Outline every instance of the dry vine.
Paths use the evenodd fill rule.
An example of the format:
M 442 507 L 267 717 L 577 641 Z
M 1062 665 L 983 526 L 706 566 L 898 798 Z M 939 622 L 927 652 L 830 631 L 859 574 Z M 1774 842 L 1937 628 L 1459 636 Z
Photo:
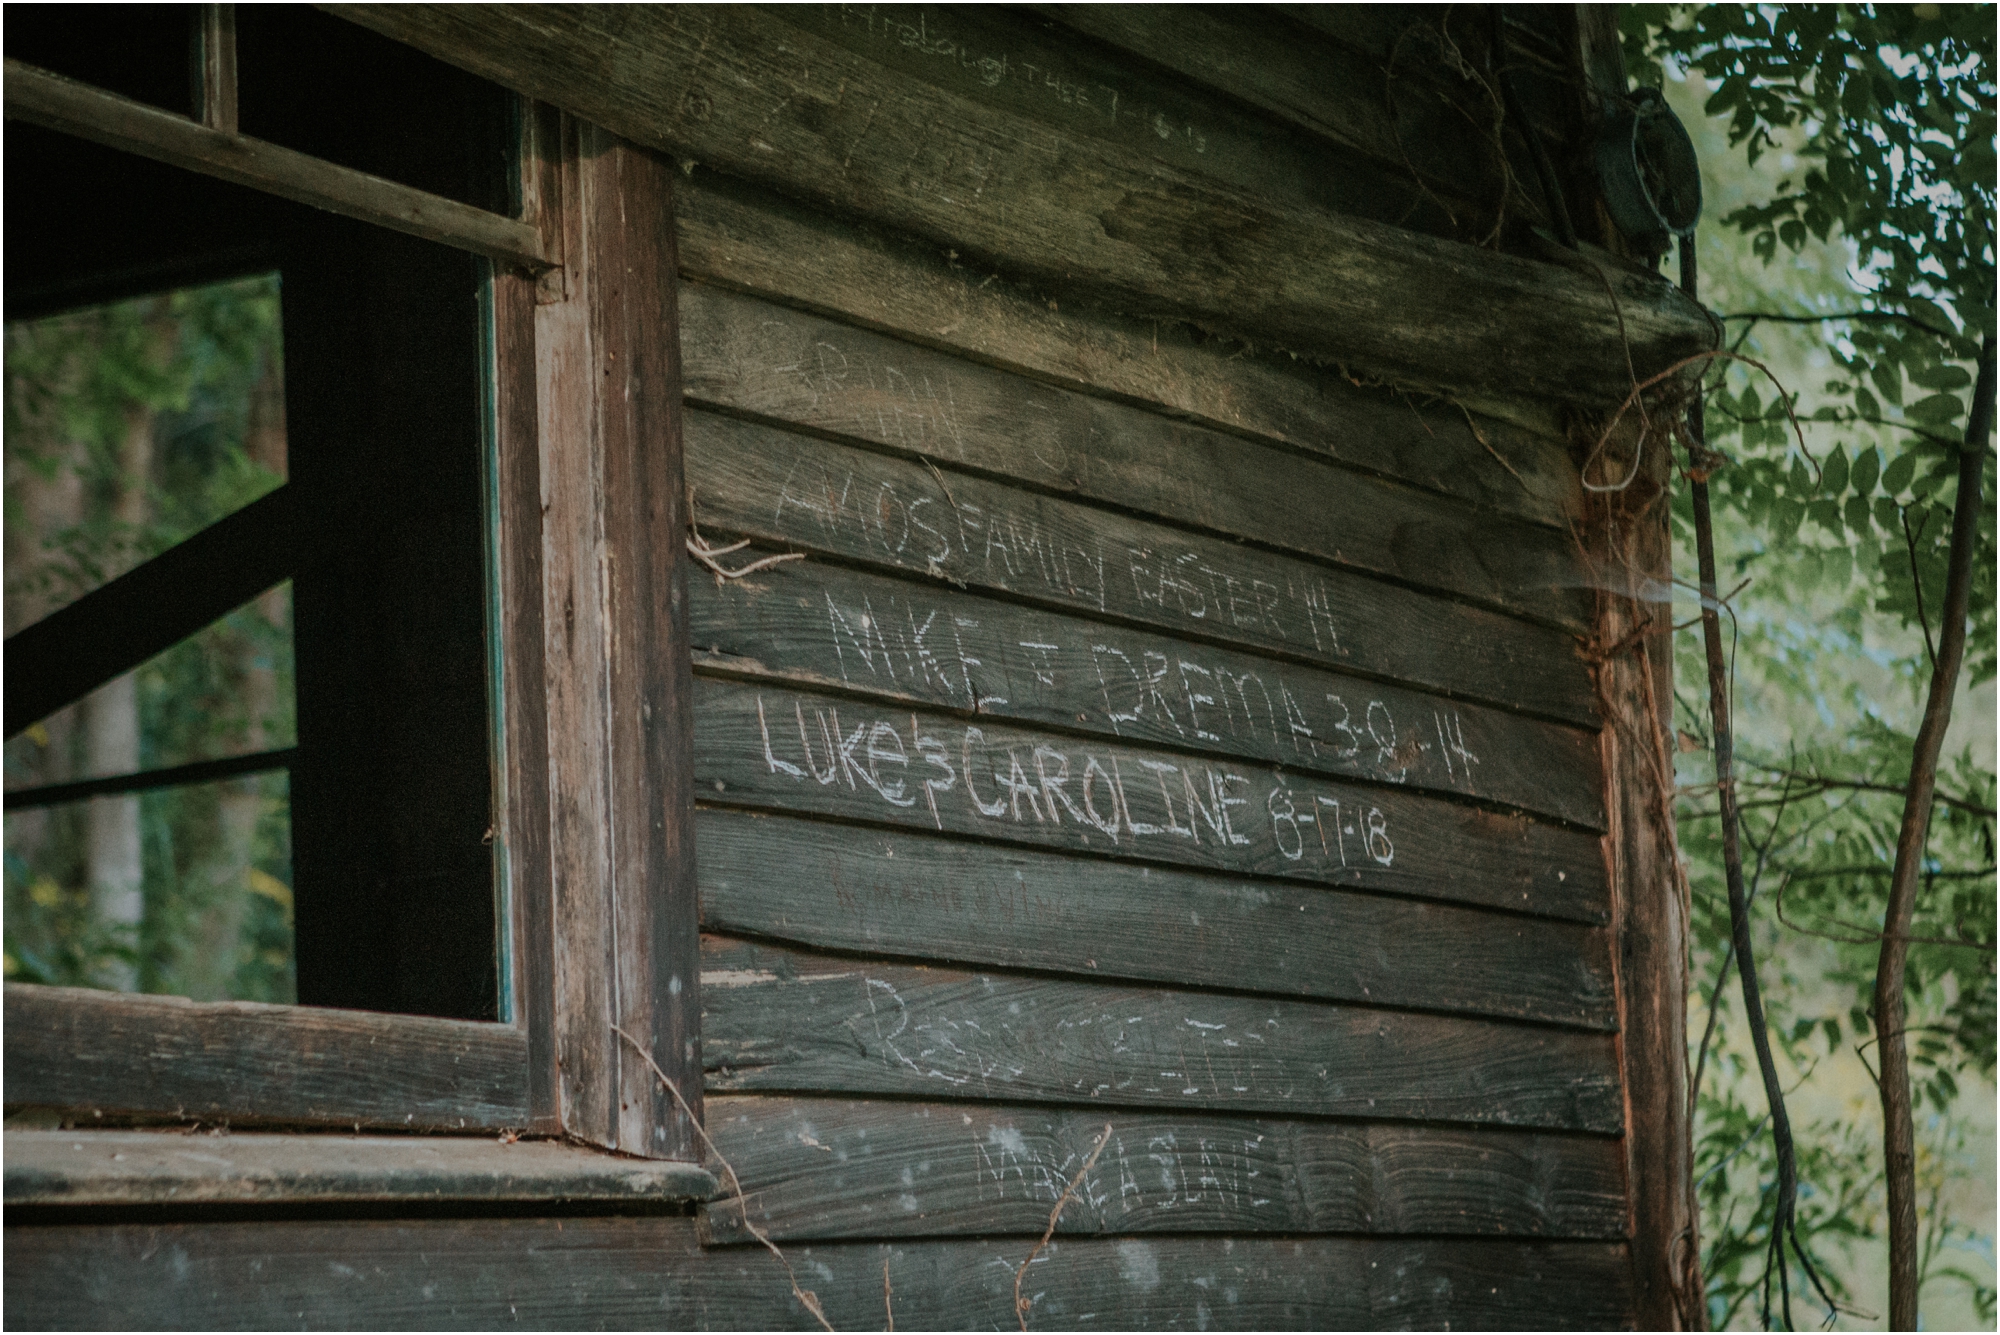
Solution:
M 1021 1295 L 1021 1284 L 1027 1269 L 1046 1247 L 1052 1237 L 1062 1212 L 1087 1174 L 1094 1165 L 1108 1142 L 1113 1130 L 1113 1125 L 1107 1121 L 1092 1151 L 1059 1198 L 1051 1212 L 1044 1234 L 1035 1247 L 1015 1271 L 1013 1288 L 1015 1313 L 1021 1331 L 1027 1331 L 1026 1314 L 1032 1302 Z
M 649 1051 L 620 1026 L 613 1024 L 610 1029 L 634 1049 L 674 1099 L 704 1144 L 727 1175 L 734 1192 L 734 1199 L 745 1229 L 777 1259 L 787 1274 L 792 1294 L 828 1333 L 833 1331 L 815 1292 L 800 1287 L 790 1262 L 767 1234 L 751 1220 L 743 1187 L 733 1167 L 712 1140 L 675 1083 L 661 1069 Z M 887 1278 L 885 1260 L 885 1296 Z

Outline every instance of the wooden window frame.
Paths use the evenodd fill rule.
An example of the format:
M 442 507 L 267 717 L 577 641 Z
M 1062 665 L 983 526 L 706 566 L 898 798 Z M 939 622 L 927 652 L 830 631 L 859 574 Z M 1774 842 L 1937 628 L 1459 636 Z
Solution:
M 79 1125 L 98 1117 L 557 1135 L 647 1158 L 695 1162 L 700 1099 L 698 922 L 692 847 L 692 756 L 671 164 L 593 127 L 532 104 L 522 106 L 521 218 L 506 218 L 237 134 L 232 31 L 227 6 L 204 6 L 196 38 L 199 122 L 7 60 L 5 115 L 479 254 L 492 261 L 481 307 L 486 399 L 487 583 L 502 1018 L 490 1023 L 309 1007 L 221 1003 L 17 984 L 5 986 L 7 1105 L 60 1108 Z M 10 1132 L 10 1201 L 14 1155 L 28 1140 Z

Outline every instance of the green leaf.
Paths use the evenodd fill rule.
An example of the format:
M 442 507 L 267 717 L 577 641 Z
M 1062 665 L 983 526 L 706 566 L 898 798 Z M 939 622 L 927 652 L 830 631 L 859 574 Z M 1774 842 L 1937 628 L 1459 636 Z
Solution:
M 1867 534 L 1870 529 L 1870 507 L 1862 495 L 1850 495 L 1845 503 L 1844 514 L 1849 527 L 1856 535 Z
M 1850 471 L 1849 486 L 1857 496 L 1867 496 L 1873 492 L 1880 468 L 1880 454 L 1875 448 L 1870 447 L 1857 452 Z
M 1869 366 L 1870 377 L 1883 398 L 1892 404 L 1901 405 L 1902 401 L 1901 378 L 1901 368 L 1894 362 L 1886 358 L 1877 360 Z
M 1917 461 L 1917 455 L 1912 452 L 1905 452 L 1892 461 L 1882 475 L 1881 486 L 1884 493 L 1891 496 L 1899 495 L 1910 483 Z
M 1961 388 L 1971 383 L 1971 375 L 1961 367 L 1946 363 L 1911 373 L 1909 378 L 1915 383 L 1926 388 L 1943 391 Z
M 1823 496 L 1836 497 L 1842 494 L 1847 488 L 1849 472 L 1849 463 L 1844 446 L 1838 446 L 1824 462 L 1820 492 Z
M 1912 420 L 1927 424 L 1949 424 L 1964 413 L 1964 404 L 1956 395 L 1940 393 L 1928 396 L 1908 406 L 1905 411 Z

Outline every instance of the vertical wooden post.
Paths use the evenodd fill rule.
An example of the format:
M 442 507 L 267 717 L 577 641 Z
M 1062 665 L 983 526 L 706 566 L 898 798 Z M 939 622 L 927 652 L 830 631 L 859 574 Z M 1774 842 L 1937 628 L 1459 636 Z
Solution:
M 506 893 L 509 1017 L 529 1038 L 529 1130 L 538 1134 L 560 1134 L 554 1019 L 554 917 L 550 838 L 548 717 L 545 662 L 542 505 L 544 492 L 537 402 L 536 311 L 541 284 L 533 277 L 495 267 L 490 298 L 493 449 L 491 491 L 496 510 L 493 549 L 500 604 L 494 626 L 499 680 L 495 697 L 502 721 L 495 750 Z M 558 120 L 554 110 L 525 104 L 520 148 L 522 218 L 542 229 L 545 253 L 560 264 L 562 233 Z M 562 273 L 552 270 L 558 295 Z
M 538 395 L 544 462 L 545 620 L 554 883 L 554 1019 L 561 1126 L 580 1139 L 648 1157 L 694 1157 L 693 1129 L 622 1031 L 642 1046 L 697 1110 L 700 1106 L 697 914 L 693 879 L 690 675 L 684 588 L 685 533 L 671 165 L 594 127 L 570 123 L 563 131 L 561 284 L 544 286 L 537 309 Z
M 1665 509 L 1669 467 L 1665 449 L 1655 441 L 1638 476 L 1627 490 L 1593 499 L 1585 528 L 1587 550 L 1601 582 L 1595 634 L 1608 826 L 1604 842 L 1613 893 L 1613 926 L 1620 1027 L 1619 1048 L 1625 1087 L 1627 1184 L 1636 1321 L 1643 1329 L 1702 1329 L 1707 1325 L 1699 1274 L 1699 1232 L 1691 1181 L 1686 1035 L 1688 916 L 1673 819 L 1671 612 L 1664 599 L 1671 580 L 1671 550 Z M 1634 429 L 1613 445 L 1642 448 Z
M 207 127 L 231 134 L 238 132 L 238 90 L 235 25 L 235 6 L 231 4 L 202 4 L 197 7 L 192 47 L 192 86 L 195 118 Z

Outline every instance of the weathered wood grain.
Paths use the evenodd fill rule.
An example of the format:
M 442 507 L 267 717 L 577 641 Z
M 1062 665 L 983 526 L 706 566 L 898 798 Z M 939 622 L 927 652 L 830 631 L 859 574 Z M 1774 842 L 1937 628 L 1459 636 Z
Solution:
M 697 679 L 694 744 L 698 793 L 711 803 L 894 825 L 1089 854 L 1389 892 L 1596 923 L 1605 915 L 1605 870 L 1598 838 L 1527 817 L 1469 807 L 1388 787 L 1365 787 L 1240 761 L 1218 760 L 838 699 L 780 688 Z
M 214 128 L 11 59 L 5 65 L 5 118 L 24 121 L 379 226 L 454 247 L 534 272 L 548 267 L 535 230 L 519 221 L 277 145 Z
M 1507 181 L 1490 133 L 1495 111 L 1465 79 L 1437 80 L 1437 48 L 1403 42 L 1392 69 L 1387 49 L 1378 56 L 1270 14 L 1266 7 L 1126 6 L 1103 4 L 1034 5 L 1035 13 L 1173 72 L 1197 90 L 1213 89 L 1257 108 L 1277 121 L 1376 161 L 1388 174 L 1429 193 L 1434 205 L 1452 209 L 1455 227 L 1438 233 L 1470 241 L 1489 231 Z M 1329 201 L 1337 211 L 1379 216 Z M 1540 203 L 1508 198 L 1509 208 Z
M 1537 401 L 1457 395 L 1455 403 L 1354 382 L 1334 369 L 1242 343 L 1211 339 L 1172 319 L 1143 319 L 1065 300 L 920 242 L 858 227 L 698 169 L 678 197 L 678 232 L 684 273 L 707 282 L 752 292 L 1058 385 L 1153 404 L 1218 430 L 1328 451 L 1342 461 L 1505 512 L 1558 521 L 1576 513 L 1582 496 L 1556 413 Z
M 546 1141 L 501 1141 L 489 1136 L 361 1136 L 242 1134 L 193 1136 L 149 1131 L 9 1131 L 5 1133 L 5 1201 L 8 1206 L 99 1206 L 394 1201 L 647 1201 L 707 1199 L 715 1190 L 715 1178 L 696 1164 L 622 1157 Z
M 561 184 L 565 263 L 561 287 L 535 308 L 540 432 L 545 466 L 543 611 L 553 812 L 555 1022 L 563 1128 L 579 1139 L 632 1153 L 669 1159 L 689 1156 L 695 1131 L 633 1044 L 640 1044 L 677 1085 L 690 1086 L 697 1063 L 694 887 L 688 740 L 691 732 L 684 576 L 686 516 L 682 468 L 670 164 L 587 125 L 565 131 Z
M 1271 115 L 1252 99 L 1217 95 L 1168 62 L 1149 63 L 1086 38 L 1062 23 L 1061 6 L 1026 15 L 996 6 L 914 5 L 763 6 L 773 15 L 907 77 L 935 85 L 966 99 L 1044 122 L 1065 133 L 1095 139 L 1268 199 L 1310 205 L 1465 241 L 1483 211 L 1473 200 L 1498 189 L 1499 166 L 1457 118 L 1446 133 L 1413 138 L 1411 145 L 1431 170 L 1418 172 L 1383 131 L 1382 72 L 1358 53 L 1322 41 L 1292 42 L 1299 60 L 1316 59 L 1327 82 L 1345 89 L 1353 111 L 1351 133 L 1327 133 L 1324 126 Z M 1410 126 L 1418 137 L 1431 126 Z
M 1666 448 L 1648 450 L 1633 488 L 1612 497 L 1591 528 L 1594 553 L 1607 569 L 1623 570 L 1636 597 L 1604 596 L 1595 643 L 1611 649 L 1596 670 L 1609 721 L 1602 735 L 1611 829 L 1603 843 L 1611 877 L 1625 1077 L 1632 1118 L 1652 1132 L 1627 1138 L 1628 1176 L 1634 1221 L 1633 1290 L 1643 1322 L 1656 1328 L 1700 1329 L 1706 1316 L 1698 1250 L 1699 1208 L 1693 1185 L 1691 1110 L 1686 1066 L 1687 1034 L 1689 887 L 1680 866 L 1674 819 L 1673 686 L 1670 636 L 1659 632 L 1672 621 L 1669 604 L 1643 595 L 1667 587 L 1673 563 L 1665 500 L 1674 465 Z
M 690 629 L 697 669 L 865 693 L 889 703 L 906 702 L 1204 752 L 1237 755 L 1315 771 L 1464 795 L 1602 829 L 1603 803 L 1595 734 L 1492 709 L 1048 611 L 808 561 L 786 563 L 737 582 L 693 581 Z
M 500 1016 L 521 1028 L 528 1039 L 529 1128 L 542 1135 L 560 1131 L 554 1027 L 554 916 L 550 838 L 549 751 L 543 603 L 540 447 L 537 432 L 534 281 L 523 275 L 495 274 L 487 293 L 493 385 L 491 402 L 493 539 L 497 609 L 491 623 L 494 700 L 503 720 L 494 737 L 497 882 L 504 896 L 498 921 L 503 926 Z
M 1549 620 L 1581 626 L 1590 605 L 1570 533 L 1494 515 L 1368 475 L 1325 466 L 1323 457 L 1254 443 L 1123 405 L 1058 389 L 745 299 L 711 292 L 694 299 L 710 319 L 690 344 L 702 348 L 705 374 L 689 383 L 691 395 L 740 410 L 869 441 L 1043 489 L 1302 554 Z
M 1232 543 L 1069 501 L 713 414 L 687 413 L 688 476 L 695 489 L 694 515 L 706 530 L 755 537 L 797 550 L 876 565 L 1158 628 L 1178 639 L 1221 641 L 1596 727 L 1586 668 L 1569 633 L 1242 544 Z
M 811 954 L 705 935 L 703 1035 L 708 1089 L 1040 1102 L 1410 1120 L 1619 1134 L 1623 1127 L 1622 1096 L 1612 1035 L 1318 1003 L 989 974 Z
M 1624 330 L 1601 281 L 1580 271 L 1501 255 L 1323 211 L 1272 207 L 1214 183 L 888 73 L 881 67 L 752 9 L 712 7 L 496 7 L 349 5 L 335 12 L 627 136 L 846 213 L 870 218 L 1026 274 L 1104 293 L 1142 312 L 1179 315 L 1244 337 L 1423 381 L 1611 403 L 1630 387 L 1625 346 L 1642 376 L 1715 343 L 1711 324 L 1666 282 L 1613 273 Z
M 5 1096 L 8 1106 L 44 1106 L 118 1114 L 153 1114 L 203 1120 L 270 1121 L 429 1130 L 521 1128 L 528 1122 L 525 1036 L 507 1025 L 319 1008 L 219 1003 L 8 983 L 5 988 Z
M 760 1248 L 703 1249 L 690 1218 L 629 1217 L 22 1227 L 7 1229 L 5 1321 L 17 1328 L 417 1328 L 820 1329 L 792 1296 L 779 1263 Z M 1624 1244 L 1527 1240 L 1189 1237 L 1054 1240 L 1037 1260 L 1022 1288 L 1033 1328 L 1175 1329 L 1612 1328 L 1630 1323 Z M 1015 1329 L 1013 1275 L 1035 1238 L 1002 1240 L 794 1245 L 786 1254 L 837 1330 L 885 1327 L 885 1265 L 894 1320 L 901 1329 Z
M 1425 903 L 1115 863 L 707 808 L 697 818 L 704 929 L 790 941 L 809 947 L 959 963 L 1400 1006 L 1609 1029 L 1615 1028 L 1613 981 L 1606 934 L 1600 929 Z
M 1057 1223 L 1060 1235 L 1196 1232 L 1498 1235 L 1622 1240 L 1626 1225 L 1620 1145 L 1604 1138 L 1466 1129 L 1014 1106 L 725 1095 L 709 1101 L 710 1134 L 737 1172 L 748 1196 L 717 1199 L 701 1212 L 710 1237 L 721 1242 L 749 1242 L 743 1219 L 783 1241 L 1037 1234 L 1110 1121 L 1112 1137 Z

